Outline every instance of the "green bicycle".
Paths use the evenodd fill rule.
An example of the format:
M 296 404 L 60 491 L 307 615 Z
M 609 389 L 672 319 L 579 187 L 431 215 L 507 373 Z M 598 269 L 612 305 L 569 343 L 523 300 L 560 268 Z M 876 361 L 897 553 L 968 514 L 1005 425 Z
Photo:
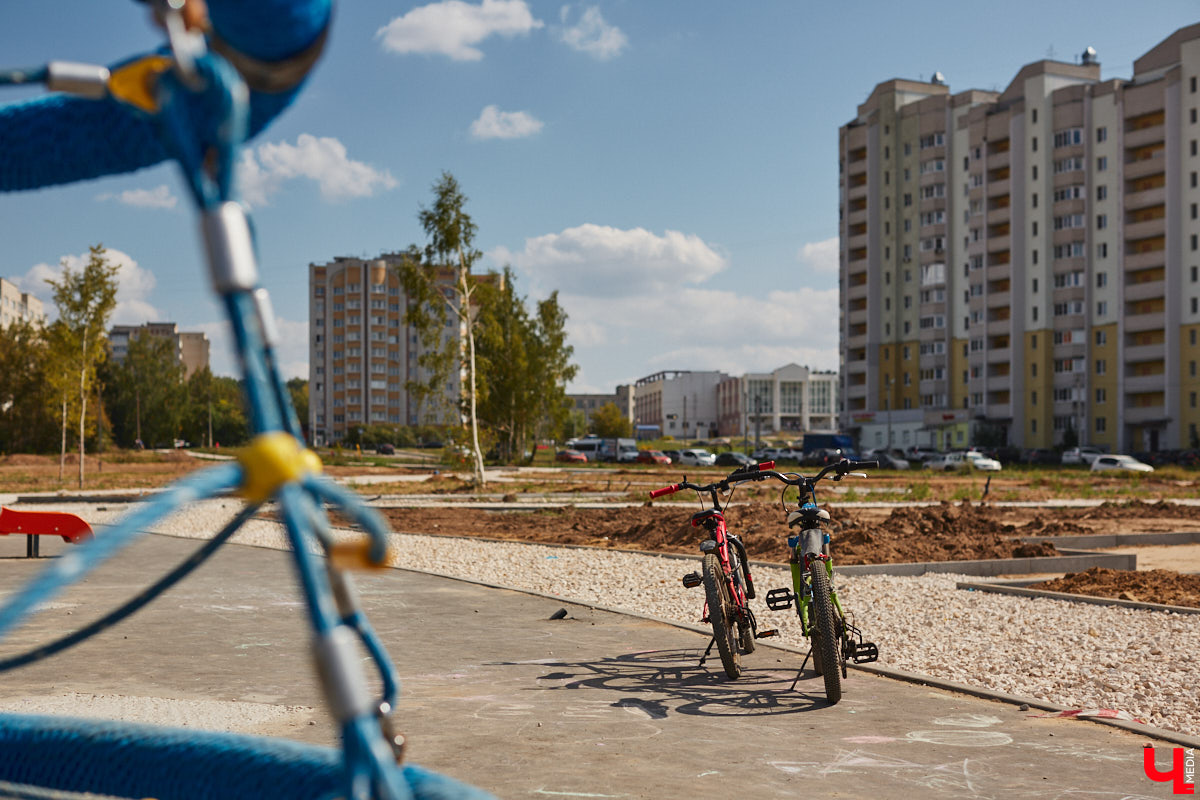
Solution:
M 877 467 L 879 462 L 869 461 L 857 462 L 844 459 L 826 467 L 813 477 L 767 470 L 752 470 L 730 476 L 730 480 L 758 482 L 772 477 L 789 486 L 800 490 L 796 507 L 789 509 L 787 503 L 781 499 L 789 528 L 799 528 L 800 532 L 788 536 L 792 587 L 774 589 L 767 592 L 766 603 L 771 610 L 785 610 L 794 606 L 801 623 L 802 634 L 810 641 L 810 649 L 801 670 L 812 657 L 815 671 L 823 677 L 826 696 L 830 705 L 839 702 L 842 695 L 841 679 L 847 676 L 846 662 L 866 663 L 878 660 L 878 648 L 875 643 L 863 641 L 862 632 L 847 619 L 833 583 L 833 565 L 828 546 L 830 538 L 824 527 L 830 519 L 829 513 L 817 505 L 816 484 L 832 473 L 832 480 L 837 481 L 848 475 L 867 477 L 855 469 Z

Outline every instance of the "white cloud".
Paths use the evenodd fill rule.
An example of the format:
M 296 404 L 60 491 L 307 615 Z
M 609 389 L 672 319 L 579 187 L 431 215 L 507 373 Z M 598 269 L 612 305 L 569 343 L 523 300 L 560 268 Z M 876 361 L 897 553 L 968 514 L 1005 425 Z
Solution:
M 495 138 L 510 139 L 527 137 L 537 134 L 543 127 L 544 123 L 523 111 L 508 112 L 502 111 L 495 105 L 489 105 L 483 109 L 479 117 L 471 124 L 470 131 L 473 138 L 482 140 Z
M 280 370 L 285 380 L 297 377 L 308 379 L 309 373 L 308 322 L 288 320 L 277 316 L 276 323 L 280 338 L 276 351 Z M 238 363 L 233 347 L 233 341 L 228 321 L 214 321 L 180 327 L 190 331 L 197 330 L 205 333 L 210 343 L 210 368 L 214 375 L 240 376 Z
M 109 263 L 118 267 L 117 280 L 117 304 L 110 320 L 110 324 L 140 324 L 144 322 L 162 320 L 164 315 L 147 300 L 157 283 L 153 273 L 142 267 L 128 254 L 108 247 L 105 252 Z M 89 253 L 63 256 L 58 266 L 41 263 L 33 266 L 24 276 L 14 279 L 22 291 L 31 293 L 43 301 L 47 315 L 51 320 L 58 316 L 52 298 L 53 289 L 44 281 L 50 278 L 57 280 L 61 278 L 64 264 L 77 274 L 85 267 L 90 257 Z
M 513 252 L 501 247 L 490 254 L 499 263 L 509 262 L 531 276 L 539 286 L 559 289 L 564 293 L 594 296 L 628 296 L 673 291 L 687 284 L 699 284 L 727 267 L 727 259 L 697 236 L 669 230 L 660 236 L 641 228 L 625 230 L 592 224 L 584 224 L 561 232 L 527 239 L 523 251 Z
M 376 38 L 382 40 L 383 48 L 387 51 L 401 54 L 416 53 L 444 55 L 459 61 L 476 61 L 483 58 L 483 53 L 475 46 L 494 34 L 507 37 L 524 35 L 544 25 L 534 17 L 524 0 L 483 0 L 479 6 L 457 0 L 445 0 L 413 9 L 406 14 L 391 21 L 377 32 Z
M 628 46 L 628 40 L 625 34 L 617 27 L 606 22 L 598 7 L 593 6 L 585 10 L 578 22 L 572 26 L 567 26 L 569 7 L 563 6 L 560 17 L 564 26 L 559 35 L 561 40 L 575 50 L 586 53 L 599 60 L 606 60 L 616 57 Z
M 128 190 L 116 194 L 106 193 L 97 196 L 97 201 L 114 201 L 135 207 L 162 209 L 174 209 L 179 201 L 171 192 L 167 185 L 163 184 L 151 189 L 138 189 Z
M 294 145 L 286 142 L 264 143 L 253 149 L 246 149 L 238 166 L 238 177 L 246 203 L 251 206 L 268 205 L 270 196 L 279 190 L 284 181 L 299 178 L 309 179 L 317 183 L 322 196 L 327 201 L 336 202 L 354 198 L 373 196 L 377 192 L 394 188 L 398 183 L 387 170 L 380 171 L 362 162 L 349 159 L 344 145 L 336 138 L 300 134 Z
M 797 258 L 802 264 L 819 273 L 836 274 L 839 268 L 839 238 L 835 236 L 824 240 L 804 244 L 797 253 Z

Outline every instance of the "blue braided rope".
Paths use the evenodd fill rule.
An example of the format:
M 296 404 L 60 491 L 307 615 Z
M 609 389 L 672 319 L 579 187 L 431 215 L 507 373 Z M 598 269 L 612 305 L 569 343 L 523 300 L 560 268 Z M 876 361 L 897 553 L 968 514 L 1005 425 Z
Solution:
M 115 554 L 150 525 L 188 503 L 232 489 L 241 483 L 242 467 L 236 464 L 226 464 L 204 470 L 184 478 L 140 507 L 100 536 L 96 536 L 56 559 L 44 569 L 38 578 L 11 595 L 0 609 L 0 638 L 15 627 L 40 604 L 57 595 L 60 591 Z
M 100 720 L 30 715 L 0 715 L 0 780 L 74 792 L 88 791 L 124 798 L 155 798 L 159 800 L 311 800 L 338 797 L 342 790 L 342 754 L 337 750 L 280 739 Z M 403 792 L 396 796 L 427 800 L 487 800 L 491 795 L 451 779 L 410 765 L 402 769 L 392 763 L 389 772 Z
M 94 101 L 57 94 L 0 107 L 0 191 L 28 190 L 139 170 L 165 161 L 173 155 L 164 146 L 157 120 L 137 109 L 111 99 Z M 321 35 L 332 14 L 332 0 L 209 0 L 208 5 L 214 31 L 238 50 L 261 60 L 277 60 L 304 50 Z M 276 94 L 250 92 L 249 137 L 257 135 L 294 100 L 301 87 Z

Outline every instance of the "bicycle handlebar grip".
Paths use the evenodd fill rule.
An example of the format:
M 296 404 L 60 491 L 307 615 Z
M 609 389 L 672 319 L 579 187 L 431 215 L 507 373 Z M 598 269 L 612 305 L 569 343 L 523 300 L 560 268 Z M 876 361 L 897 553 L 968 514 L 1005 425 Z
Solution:
M 679 485 L 672 485 L 670 486 L 651 491 L 649 495 L 652 499 L 677 492 L 679 489 Z
M 756 468 L 760 471 L 766 471 L 773 470 L 775 466 L 775 461 L 772 460 L 759 463 Z
M 855 463 L 855 467 L 870 468 L 879 468 L 879 461 L 860 461 Z

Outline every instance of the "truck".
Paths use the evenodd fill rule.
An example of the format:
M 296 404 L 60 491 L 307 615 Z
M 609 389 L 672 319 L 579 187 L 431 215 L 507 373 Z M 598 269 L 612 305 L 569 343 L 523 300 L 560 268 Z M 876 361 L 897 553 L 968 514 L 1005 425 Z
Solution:
M 600 444 L 597 453 L 597 460 L 604 462 L 630 463 L 635 461 L 638 453 L 637 441 L 632 438 L 609 438 L 600 440 Z
M 821 449 L 839 449 L 849 458 L 857 458 L 856 449 L 852 437 L 846 434 L 832 433 L 808 433 L 803 436 L 802 449 L 806 454 Z

